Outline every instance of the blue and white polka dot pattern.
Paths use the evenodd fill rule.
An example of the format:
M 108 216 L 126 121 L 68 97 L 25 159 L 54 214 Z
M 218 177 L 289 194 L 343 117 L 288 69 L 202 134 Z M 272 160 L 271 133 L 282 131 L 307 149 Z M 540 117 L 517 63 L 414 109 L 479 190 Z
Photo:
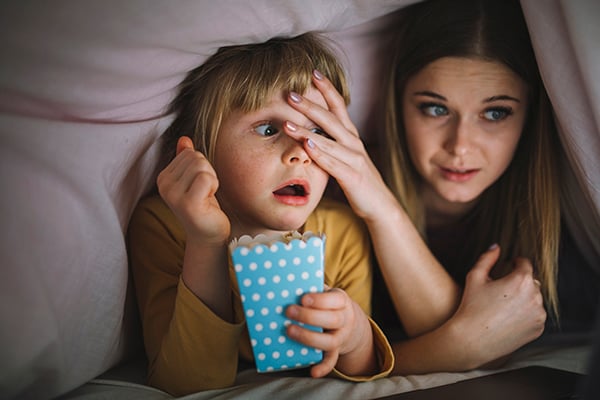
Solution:
M 322 351 L 305 346 L 288 338 L 284 331 L 291 322 L 283 313 L 288 305 L 299 302 L 302 295 L 309 292 L 319 292 L 323 291 L 324 236 L 312 236 L 306 240 L 294 239 L 288 243 L 276 242 L 266 245 L 261 244 L 250 247 L 238 247 L 232 250 L 233 263 L 237 278 L 249 333 L 258 372 L 268 372 L 307 366 L 322 361 Z M 306 328 L 321 331 L 321 328 L 305 325 Z

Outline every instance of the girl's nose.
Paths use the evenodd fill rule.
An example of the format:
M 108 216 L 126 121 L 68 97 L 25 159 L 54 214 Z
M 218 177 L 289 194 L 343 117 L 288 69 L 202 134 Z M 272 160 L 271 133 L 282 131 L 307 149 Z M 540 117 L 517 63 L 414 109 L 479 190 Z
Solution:
M 470 150 L 472 145 L 471 142 L 471 136 L 472 128 L 469 127 L 467 122 L 458 119 L 450 130 L 445 142 L 444 147 L 447 152 L 453 155 L 460 156 L 467 154 Z

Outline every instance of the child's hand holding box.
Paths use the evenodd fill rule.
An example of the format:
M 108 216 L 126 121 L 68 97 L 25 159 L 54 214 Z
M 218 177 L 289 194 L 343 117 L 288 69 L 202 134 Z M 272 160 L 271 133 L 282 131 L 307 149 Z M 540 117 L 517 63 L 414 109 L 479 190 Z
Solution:
M 320 362 L 323 351 L 305 346 L 288 338 L 286 334 L 286 328 L 292 321 L 286 318 L 284 311 L 289 304 L 299 304 L 303 294 L 311 292 L 323 292 L 325 236 L 308 232 L 302 235 L 295 232 L 277 237 L 267 237 L 261 234 L 254 238 L 246 236 L 233 240 L 229 246 L 237 278 L 248 329 L 258 372 L 268 372 L 285 369 L 304 367 Z M 321 331 L 321 328 L 304 325 L 305 328 Z

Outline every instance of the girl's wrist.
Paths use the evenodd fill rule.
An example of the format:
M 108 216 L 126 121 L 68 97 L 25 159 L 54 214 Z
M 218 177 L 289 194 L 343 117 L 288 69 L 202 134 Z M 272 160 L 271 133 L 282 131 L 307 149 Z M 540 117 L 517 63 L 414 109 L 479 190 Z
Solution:
M 456 314 L 439 328 L 447 339 L 447 344 L 456 350 L 454 356 L 458 369 L 466 370 L 470 370 L 480 367 L 484 362 L 483 354 L 477 343 L 479 338 L 475 331 L 469 325 L 467 320 Z
M 374 211 L 363 218 L 366 224 L 375 228 L 380 227 L 387 229 L 392 226 L 399 226 L 399 224 L 407 223 L 407 222 L 412 224 L 405 211 L 390 192 L 379 204 L 374 205 L 372 209 Z

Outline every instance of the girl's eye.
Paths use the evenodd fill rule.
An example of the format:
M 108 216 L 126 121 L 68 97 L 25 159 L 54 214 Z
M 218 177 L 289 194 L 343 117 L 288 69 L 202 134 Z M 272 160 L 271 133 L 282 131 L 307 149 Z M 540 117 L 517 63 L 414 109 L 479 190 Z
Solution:
M 504 119 L 510 115 L 512 114 L 512 110 L 509 108 L 505 108 L 501 107 L 499 108 L 495 108 L 487 110 L 483 113 L 484 118 L 490 121 L 499 121 Z
M 271 124 L 269 123 L 265 123 L 259 125 L 254 128 L 254 131 L 263 136 L 272 136 L 280 132 L 279 131 L 279 130 Z
M 327 138 L 331 138 L 332 137 L 325 132 L 325 131 L 318 127 L 317 127 L 310 129 L 311 132 L 316 133 Z
M 448 110 L 445 106 L 437 104 L 433 104 L 427 103 L 428 104 L 423 104 L 419 106 L 420 110 L 426 115 L 434 117 L 438 117 L 448 115 Z

